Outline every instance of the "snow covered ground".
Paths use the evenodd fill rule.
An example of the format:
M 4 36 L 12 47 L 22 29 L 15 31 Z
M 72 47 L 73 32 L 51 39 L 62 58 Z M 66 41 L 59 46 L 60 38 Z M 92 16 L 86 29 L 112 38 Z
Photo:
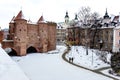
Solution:
M 0 46 L 0 80 L 29 80 L 24 73 L 19 67 L 7 54 Z
M 86 48 L 83 46 L 72 46 L 71 48 L 71 52 L 70 50 L 69 54 L 66 55 L 66 58 L 69 59 L 69 57 L 73 57 L 74 59 L 74 63 L 75 63 L 82 66 L 93 70 L 105 67 L 109 67 L 111 65 L 104 62 L 101 60 L 100 61 L 100 57 L 101 59 L 100 54 L 102 54 L 100 51 L 91 49 L 88 49 L 88 55 L 86 55 Z M 106 53 L 106 60 L 109 62 L 110 62 L 110 56 L 112 55 L 107 53 L 108 52 L 104 52 L 102 53 Z
M 73 63 L 77 64 L 78 65 L 82 66 L 86 68 L 94 70 L 98 69 L 106 68 L 106 67 L 110 67 L 110 64 L 106 63 L 105 62 L 101 60 L 101 58 L 100 54 L 107 54 L 105 55 L 106 57 L 106 61 L 110 63 L 110 60 L 111 54 L 107 52 L 103 51 L 102 52 L 96 49 L 97 50 L 93 49 L 88 49 L 88 55 L 86 55 L 86 48 L 83 46 L 72 46 L 71 48 L 71 52 L 70 50 L 69 54 L 66 55 L 66 57 L 69 61 L 69 57 L 74 57 L 74 59 Z M 107 69 L 104 70 L 104 69 L 103 70 L 99 72 L 103 72 L 102 73 L 118 79 L 120 80 L 120 77 L 115 75 L 109 74 L 109 70 L 111 70 L 111 68 Z
M 120 80 L 120 76 L 118 76 L 115 74 L 109 74 L 108 71 L 112 69 L 107 69 L 102 71 L 101 72 L 107 75 L 109 75 L 116 78 L 116 79 Z
M 94 73 L 90 71 L 80 68 L 79 68 L 68 63 L 64 61 L 61 57 L 66 47 L 61 46 L 57 46 L 57 50 L 51 52 L 47 52 L 50 54 L 47 54 L 43 53 L 45 54 L 37 53 L 29 54 L 25 56 L 21 57 L 12 57 L 12 59 L 16 61 L 21 68 L 30 80 L 113 80 L 109 78 L 99 74 Z

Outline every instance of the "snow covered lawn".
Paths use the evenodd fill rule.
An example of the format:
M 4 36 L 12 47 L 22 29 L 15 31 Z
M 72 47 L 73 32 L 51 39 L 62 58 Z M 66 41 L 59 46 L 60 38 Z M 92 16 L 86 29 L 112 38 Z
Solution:
M 81 68 L 79 68 L 68 63 L 63 60 L 62 57 L 61 57 L 66 47 L 61 46 L 57 46 L 57 50 L 54 51 L 56 52 L 48 52 L 49 54 L 36 53 L 25 55 L 27 56 L 19 57 L 12 57 L 12 59 L 16 61 L 21 68 L 25 73 L 30 80 L 113 80 L 109 78 L 92 72 Z M 55 54 L 52 54 L 53 53 Z
M 71 48 L 71 52 L 70 50 L 69 54 L 66 55 L 66 57 L 69 61 L 69 57 L 74 57 L 74 59 L 73 63 L 77 64 L 78 65 L 82 66 L 86 68 L 94 70 L 101 69 L 103 69 L 99 72 L 103 72 L 102 73 L 118 79 L 120 80 L 120 77 L 115 75 L 109 74 L 109 70 L 112 68 L 106 69 L 103 68 L 110 67 L 110 64 L 106 63 L 101 60 L 100 54 L 101 54 L 105 53 L 106 55 L 105 54 L 106 58 L 106 61 L 109 62 L 110 62 L 110 60 L 111 54 L 107 52 L 103 51 L 102 52 L 98 50 L 92 49 L 88 49 L 88 55 L 86 55 L 86 48 L 83 46 L 72 46 Z
M 109 67 L 111 65 L 106 63 L 105 63 L 101 60 L 100 59 L 100 54 L 102 54 L 100 51 L 91 49 L 88 49 L 88 55 L 86 55 L 86 48 L 82 46 L 72 46 L 71 51 L 70 50 L 69 54 L 66 55 L 66 58 L 69 59 L 69 57 L 73 57 L 74 59 L 74 63 L 75 63 L 82 66 L 93 70 L 105 67 Z M 107 57 L 106 59 L 109 63 L 110 61 L 110 56 L 112 55 L 107 53 L 106 57 Z

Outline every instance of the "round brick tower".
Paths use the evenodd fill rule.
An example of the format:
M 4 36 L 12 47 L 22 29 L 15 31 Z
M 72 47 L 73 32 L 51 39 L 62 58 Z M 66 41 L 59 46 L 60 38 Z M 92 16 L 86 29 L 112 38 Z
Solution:
M 17 53 L 17 54 L 21 56 L 26 55 L 26 51 L 27 37 L 27 20 L 25 20 L 23 16 L 22 11 L 20 11 L 14 20 L 15 24 L 15 30 L 14 41 L 14 45 L 15 43 L 14 48 L 16 49 Z

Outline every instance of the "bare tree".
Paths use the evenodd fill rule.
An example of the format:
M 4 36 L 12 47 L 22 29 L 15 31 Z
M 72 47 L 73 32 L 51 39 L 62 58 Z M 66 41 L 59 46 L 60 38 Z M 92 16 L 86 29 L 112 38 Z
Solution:
M 88 24 L 88 20 L 90 20 L 91 14 L 91 8 L 89 7 L 81 7 L 78 13 L 78 16 L 79 20 L 82 20 L 83 24 L 86 28 L 85 33 L 85 41 L 86 51 L 86 55 L 88 55 L 88 35 L 87 37 L 88 29 L 87 31 Z
M 99 13 L 97 12 L 93 12 L 92 14 L 91 9 L 90 7 L 81 7 L 79 11 L 78 12 L 78 16 L 79 20 L 82 20 L 84 24 L 87 24 L 89 20 L 92 20 L 90 19 L 95 20 L 99 18 Z
M 91 8 L 89 7 L 81 7 L 78 13 L 78 17 L 80 21 L 81 20 L 86 24 L 87 24 L 87 20 L 89 20 L 91 15 Z
M 86 48 L 86 55 L 88 55 L 88 43 L 90 43 L 89 37 L 88 39 L 90 33 L 92 32 L 93 36 L 94 35 L 93 38 L 91 38 L 93 42 L 93 46 L 94 44 L 95 38 L 97 31 L 98 33 L 98 28 L 97 28 L 99 24 L 97 23 L 98 21 L 97 20 L 99 16 L 100 15 L 96 12 L 93 12 L 92 14 L 91 9 L 90 7 L 81 7 L 78 13 L 78 17 L 80 21 L 81 19 L 83 23 L 83 26 L 86 28 L 85 33 L 85 40 L 86 44 L 85 42 Z M 93 27 L 95 28 L 94 34 L 93 32 L 93 31 L 87 29 Z M 92 26 L 91 27 L 91 25 L 92 25 Z
M 93 14 L 92 12 L 91 18 L 95 20 L 97 20 L 99 17 L 100 16 L 98 12 L 94 12 Z

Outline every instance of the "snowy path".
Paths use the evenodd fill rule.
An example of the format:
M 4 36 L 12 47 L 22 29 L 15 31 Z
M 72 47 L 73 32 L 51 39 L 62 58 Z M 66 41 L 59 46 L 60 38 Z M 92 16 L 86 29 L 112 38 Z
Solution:
M 75 66 L 70 66 L 72 65 L 64 61 L 61 57 L 63 52 L 63 48 L 64 50 L 66 48 L 64 47 L 60 47 L 62 48 L 59 52 L 59 54 L 40 54 L 38 53 L 34 54 L 30 54 L 26 56 L 20 57 L 13 57 L 14 60 L 19 64 L 21 68 L 26 74 L 30 79 L 31 80 L 113 80 L 109 78 L 95 73 L 87 70 L 85 70 L 81 68 L 79 68 Z
M 103 62 L 102 62 L 98 56 L 98 55 L 96 55 L 96 51 L 98 52 L 97 50 L 95 51 L 95 50 L 93 51 L 92 49 L 89 49 L 89 56 L 88 55 L 86 56 L 86 53 L 85 52 L 87 51 L 82 46 L 77 46 L 76 48 L 75 47 L 71 47 L 75 49 L 77 49 L 75 51 L 72 51 L 72 52 L 74 52 L 74 55 L 71 56 L 71 53 L 70 52 L 71 52 L 71 50 L 73 50 L 73 49 L 70 49 L 70 50 L 68 49 L 68 51 L 67 51 L 68 53 L 65 52 L 64 54 L 62 55 L 62 57 L 67 62 L 77 67 L 82 68 L 89 71 L 94 72 L 94 73 L 100 74 L 107 77 L 112 78 L 113 80 L 120 80 L 120 77 L 114 75 L 112 75 L 108 73 L 108 70 L 110 70 L 110 65 Z M 93 52 L 95 52 L 94 54 L 94 59 L 96 59 L 96 61 L 94 62 L 94 65 L 93 64 L 90 64 L 91 62 L 90 60 L 91 60 L 91 58 L 92 58 L 90 54 L 92 54 Z M 69 57 L 74 57 L 74 61 L 72 62 L 67 61 L 69 60 Z M 108 58 L 107 58 L 107 61 L 109 62 L 109 59 L 110 59 L 110 54 L 107 55 Z M 76 61 L 80 63 L 76 63 Z M 92 53 L 90 53 L 91 51 L 92 50 Z M 80 51 L 77 51 L 77 50 L 80 50 Z M 80 52 L 80 54 L 78 54 Z M 87 64 L 86 66 L 85 64 Z M 97 64 L 99 64 L 98 66 Z M 81 53 L 81 52 L 83 52 Z M 81 57 L 81 56 L 83 56 Z M 89 59 L 90 58 L 90 60 Z M 96 55 L 96 56 L 95 56 Z M 91 57 L 91 58 L 90 57 Z M 106 71 L 107 70 L 107 71 Z
M 65 55 L 67 54 L 63 54 L 62 57 L 65 61 L 77 67 L 90 71 L 95 73 L 100 74 L 107 77 L 112 78 L 114 80 L 120 80 L 116 78 L 105 74 L 100 71 L 102 71 L 110 68 L 111 67 L 106 67 L 94 70 L 81 66 L 75 63 L 70 62 L 66 59 Z

